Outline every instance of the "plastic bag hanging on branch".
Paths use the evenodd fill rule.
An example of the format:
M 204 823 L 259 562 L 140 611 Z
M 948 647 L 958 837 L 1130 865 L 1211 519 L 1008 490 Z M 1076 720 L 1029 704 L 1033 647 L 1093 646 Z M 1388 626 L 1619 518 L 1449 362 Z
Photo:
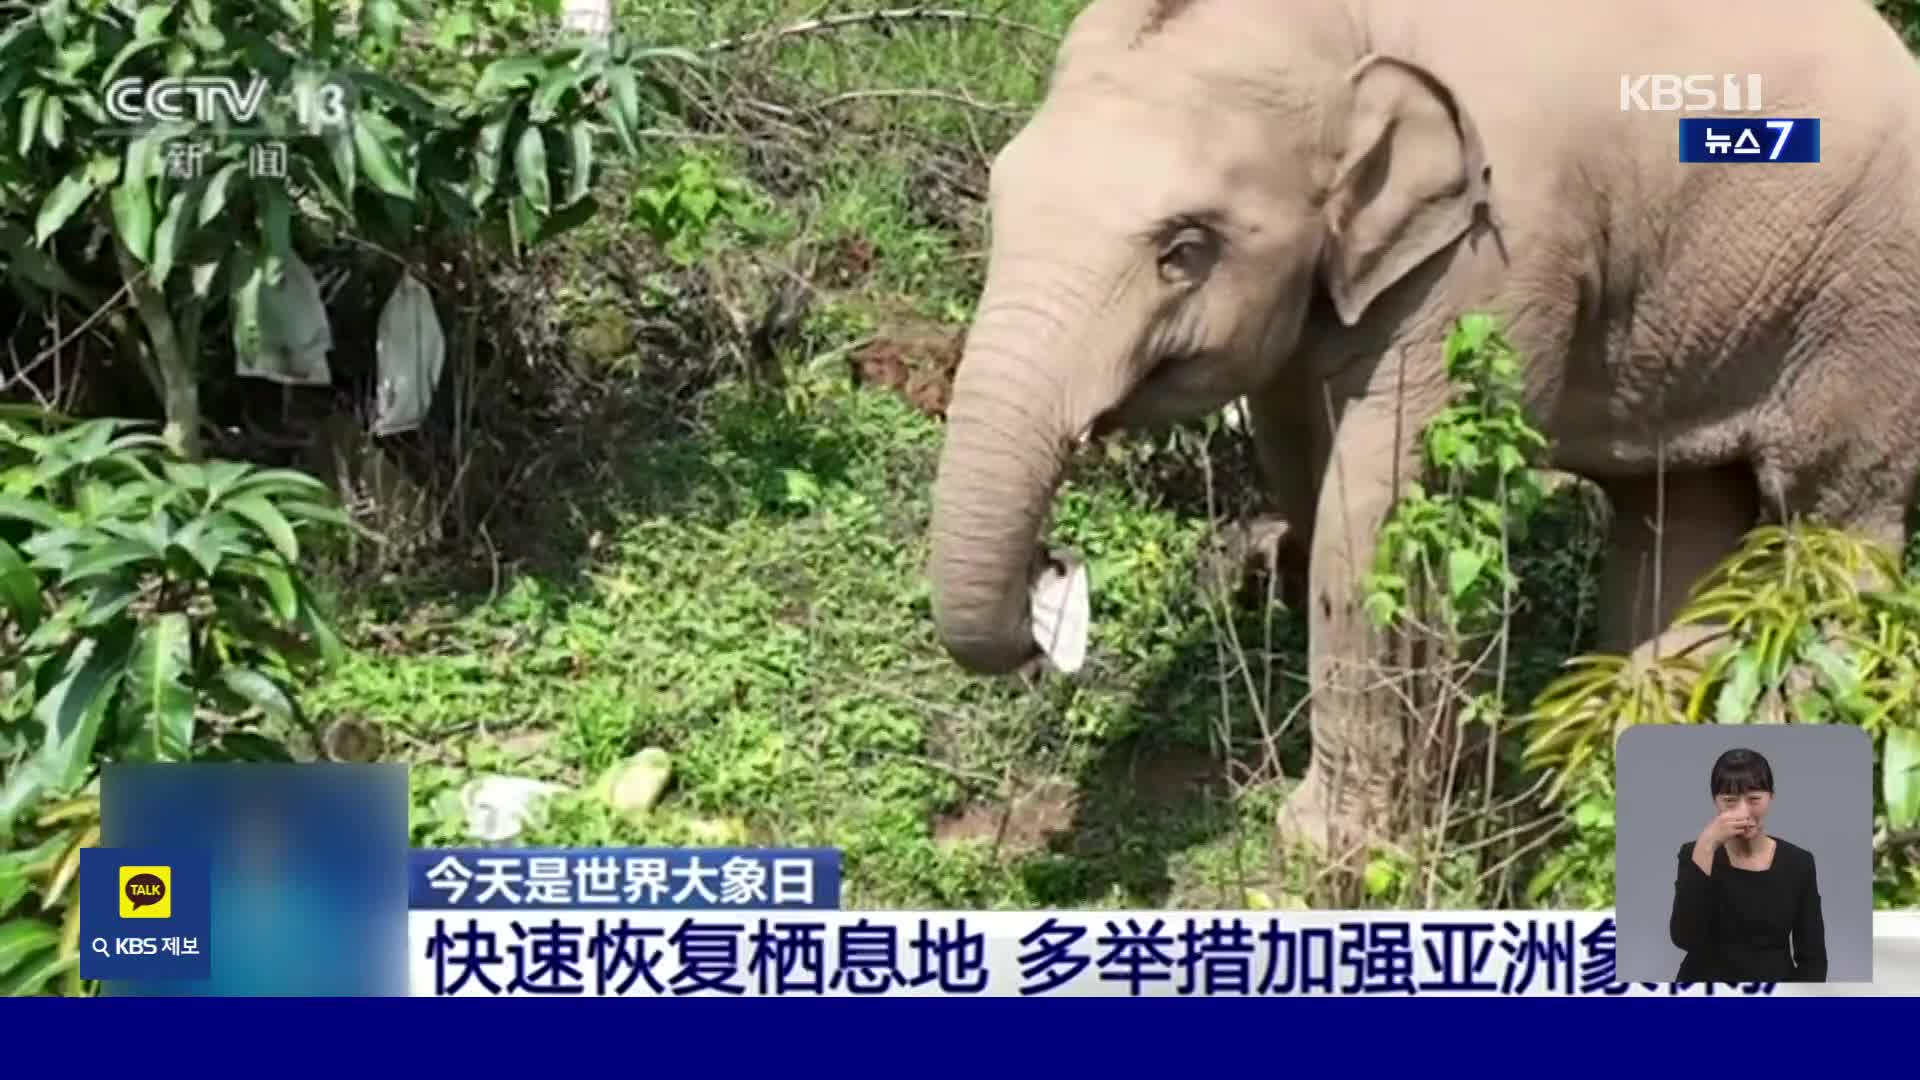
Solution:
M 248 349 L 243 341 L 236 340 L 236 373 L 244 377 L 259 378 L 289 386 L 326 386 L 332 382 L 327 356 L 333 346 L 330 327 L 317 280 L 297 254 L 288 254 L 280 282 L 261 285 L 257 313 L 259 334 L 256 348 Z
M 403 275 L 380 315 L 377 340 L 378 392 L 372 435 L 385 437 L 417 429 L 430 410 L 445 357 L 445 340 L 430 291 L 410 274 Z

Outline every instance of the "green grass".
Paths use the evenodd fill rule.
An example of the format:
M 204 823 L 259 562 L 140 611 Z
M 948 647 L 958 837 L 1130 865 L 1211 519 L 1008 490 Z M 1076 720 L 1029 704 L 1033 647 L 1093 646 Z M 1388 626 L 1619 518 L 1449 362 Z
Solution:
M 1202 527 L 1111 483 L 1068 491 L 1059 534 L 1089 555 L 1099 580 L 1123 583 L 1096 596 L 1100 652 L 1087 678 L 1023 687 L 967 678 L 948 662 L 933 640 L 924 574 L 926 493 L 937 448 L 938 425 L 879 391 L 828 390 L 802 424 L 779 405 L 728 386 L 710 399 L 702 438 L 628 447 L 625 465 L 642 477 L 577 584 L 516 576 L 490 598 L 454 597 L 441 607 L 411 601 L 397 625 L 382 620 L 377 602 L 359 613 L 355 639 L 370 646 L 311 693 L 315 709 L 377 719 L 415 765 L 416 843 L 456 843 L 458 825 L 435 812 L 446 790 L 482 770 L 549 778 L 583 790 L 603 769 L 645 745 L 669 749 L 677 778 L 668 799 L 642 829 L 595 810 L 590 797 L 562 807 L 529 841 L 563 844 L 677 843 L 718 836 L 846 848 L 853 903 L 958 905 L 1098 901 L 1116 884 L 1116 901 L 1149 902 L 1164 896 L 1168 854 L 1219 827 L 1219 808 L 1197 798 L 1139 832 L 1111 817 L 1126 800 L 1122 791 L 1069 830 L 1078 854 L 993 860 L 978 851 L 934 842 L 938 816 L 999 789 L 1123 782 L 1118 757 L 1159 739 L 1206 754 L 1211 703 L 1201 685 L 1172 694 L 1153 687 L 1190 663 L 1206 619 L 1191 585 Z

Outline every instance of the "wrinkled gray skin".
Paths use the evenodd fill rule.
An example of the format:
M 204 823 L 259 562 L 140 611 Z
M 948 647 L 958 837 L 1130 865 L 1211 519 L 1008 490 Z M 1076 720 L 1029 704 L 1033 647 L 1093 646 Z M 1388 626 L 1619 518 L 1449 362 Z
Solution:
M 1760 519 L 1802 514 L 1900 544 L 1920 449 L 1920 121 L 1920 78 L 1908 53 L 1865 3 L 1788 0 L 1479 0 L 1472 4 L 1319 0 L 1196 0 L 1147 33 L 1151 0 L 1095 0 L 1071 28 L 1043 106 L 993 164 L 991 266 L 954 390 L 931 525 L 935 620 L 946 649 L 969 671 L 1005 674 L 1033 657 L 1026 601 L 1050 504 L 1080 436 L 1200 416 L 1246 394 L 1273 496 L 1309 541 L 1313 761 L 1281 824 L 1316 845 L 1375 828 L 1404 770 L 1407 741 L 1400 709 L 1366 679 L 1385 646 L 1362 615 L 1360 585 L 1380 523 L 1415 464 L 1416 433 L 1446 402 L 1442 344 L 1453 319 L 1469 309 L 1497 314 L 1528 362 L 1530 410 L 1554 442 L 1552 466 L 1600 483 L 1615 511 L 1605 586 L 1605 648 L 1635 648 L 1659 636 L 1689 585 Z M 1674 114 L 1620 110 L 1622 73 L 1761 73 L 1769 115 L 1824 119 L 1822 164 L 1680 166 Z M 1658 463 L 1666 465 L 1664 544 L 1654 545 Z

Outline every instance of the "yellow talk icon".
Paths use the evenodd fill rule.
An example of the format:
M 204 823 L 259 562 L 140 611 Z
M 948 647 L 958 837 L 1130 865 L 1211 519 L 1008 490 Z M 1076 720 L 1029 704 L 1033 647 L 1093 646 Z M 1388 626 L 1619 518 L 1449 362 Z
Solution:
M 171 917 L 171 868 L 167 866 L 122 866 L 119 871 L 119 915 L 123 918 L 146 918 L 165 919 Z

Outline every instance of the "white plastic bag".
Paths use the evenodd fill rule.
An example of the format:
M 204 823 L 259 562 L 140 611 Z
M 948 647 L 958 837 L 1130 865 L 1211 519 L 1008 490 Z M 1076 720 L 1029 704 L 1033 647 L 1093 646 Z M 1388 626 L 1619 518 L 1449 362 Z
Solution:
M 1033 585 L 1030 596 L 1030 618 L 1033 636 L 1053 667 L 1064 674 L 1075 674 L 1084 663 L 1088 643 L 1090 616 L 1090 592 L 1087 568 L 1076 561 L 1066 560 L 1064 567 L 1049 567 Z
M 563 24 L 569 31 L 586 35 L 604 42 L 610 37 L 613 28 L 614 0 L 564 0 L 562 12 Z
M 377 339 L 378 391 L 372 434 L 379 438 L 417 429 L 430 410 L 445 357 L 445 340 L 429 290 L 409 274 L 402 277 L 380 315 Z
M 291 253 L 285 261 L 281 282 L 262 285 L 258 307 L 259 351 L 249 354 L 243 351 L 236 357 L 236 374 L 288 385 L 305 386 L 326 386 L 332 382 L 327 357 L 334 343 L 317 279 L 299 257 Z
M 517 777 L 487 776 L 473 779 L 460 790 L 467 832 L 475 841 L 498 844 L 516 839 L 543 801 L 567 789 L 555 784 Z

